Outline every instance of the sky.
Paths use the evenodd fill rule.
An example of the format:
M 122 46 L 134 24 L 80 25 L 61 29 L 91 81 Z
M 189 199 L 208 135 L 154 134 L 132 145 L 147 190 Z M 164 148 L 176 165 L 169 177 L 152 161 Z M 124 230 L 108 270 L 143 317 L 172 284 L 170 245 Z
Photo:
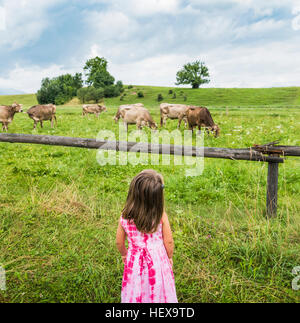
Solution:
M 177 72 L 184 64 L 198 60 L 205 62 L 210 71 L 211 82 L 204 87 L 259 87 L 300 86 L 300 0 L 136 0 L 0 0 L 0 94 L 21 93 L 34 93 L 40 88 L 41 80 L 46 77 L 53 77 L 63 74 L 81 72 L 87 59 L 97 56 L 104 57 L 108 60 L 110 73 L 118 80 L 122 80 L 124 84 L 170 86 L 175 86 Z

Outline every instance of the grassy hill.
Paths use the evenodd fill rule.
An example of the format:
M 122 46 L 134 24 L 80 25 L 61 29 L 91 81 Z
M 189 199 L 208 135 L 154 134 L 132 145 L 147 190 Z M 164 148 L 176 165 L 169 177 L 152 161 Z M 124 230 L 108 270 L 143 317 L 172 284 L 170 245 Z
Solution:
M 135 86 L 130 89 L 126 86 L 125 94 L 123 102 L 119 98 L 105 99 L 105 104 L 116 106 L 122 104 L 133 103 L 138 101 L 151 106 L 158 105 L 157 98 L 158 94 L 162 94 L 163 98 L 163 102 L 176 103 L 185 103 L 191 105 L 199 105 L 211 107 L 223 107 L 227 106 L 236 107 L 256 107 L 261 106 L 284 107 L 289 107 L 300 106 L 300 87 L 272 88 L 250 89 L 241 89 L 235 88 L 229 89 L 215 88 L 197 89 L 166 87 L 140 86 Z M 14 95 L 0 96 L 0 104 L 10 104 L 15 101 L 24 104 L 25 107 L 37 104 L 36 96 L 32 93 L 27 95 Z M 71 103 L 72 106 L 81 104 L 74 98 Z M 142 91 L 145 98 L 138 98 L 137 93 Z M 169 90 L 173 90 L 173 94 L 169 94 Z M 176 96 L 174 99 L 174 92 Z M 186 96 L 186 102 L 184 98 Z
M 25 106 L 31 106 L 37 104 L 36 94 L 23 94 L 21 95 L 1 95 L 0 98 L 0 105 L 9 105 L 13 103 L 13 102 L 17 102 L 22 104 Z

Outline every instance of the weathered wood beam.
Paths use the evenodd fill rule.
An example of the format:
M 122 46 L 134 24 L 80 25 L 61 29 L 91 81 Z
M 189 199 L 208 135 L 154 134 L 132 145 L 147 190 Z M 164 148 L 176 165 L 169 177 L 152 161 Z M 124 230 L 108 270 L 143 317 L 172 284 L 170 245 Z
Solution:
M 187 156 L 198 157 L 203 157 L 203 150 L 197 147 L 187 146 L 165 145 L 147 143 L 100 141 L 95 139 L 75 138 L 54 136 L 15 134 L 10 134 L 2 133 L 0 136 L 0 142 L 34 144 L 55 146 L 74 147 L 78 148 L 97 149 L 130 152 L 137 152 L 154 154 Z M 257 161 L 283 163 L 284 159 L 277 157 L 270 157 L 249 149 L 210 148 L 206 147 L 204 149 L 204 157 L 209 158 L 215 158 L 235 160 Z

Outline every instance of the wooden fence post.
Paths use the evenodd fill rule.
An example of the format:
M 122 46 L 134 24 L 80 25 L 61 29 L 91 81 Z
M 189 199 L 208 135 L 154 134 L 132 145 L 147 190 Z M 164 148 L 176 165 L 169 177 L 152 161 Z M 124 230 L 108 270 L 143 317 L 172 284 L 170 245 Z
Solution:
M 269 218 L 276 217 L 277 215 L 277 211 L 278 191 L 278 181 L 279 167 L 279 163 L 268 162 L 268 172 L 267 193 L 267 215 Z

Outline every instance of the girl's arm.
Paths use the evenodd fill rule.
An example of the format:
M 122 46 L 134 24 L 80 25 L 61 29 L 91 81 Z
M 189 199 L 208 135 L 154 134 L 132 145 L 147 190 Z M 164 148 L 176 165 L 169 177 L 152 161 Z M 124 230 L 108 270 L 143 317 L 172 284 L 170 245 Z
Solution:
M 127 255 L 127 250 L 125 246 L 125 244 L 126 234 L 124 229 L 121 224 L 121 222 L 119 222 L 119 225 L 117 230 L 116 243 L 118 249 L 124 261 Z
M 163 225 L 163 239 L 164 245 L 166 249 L 168 256 L 170 260 L 173 258 L 174 248 L 174 242 L 172 233 L 170 225 L 167 214 L 165 212 L 162 219 Z

